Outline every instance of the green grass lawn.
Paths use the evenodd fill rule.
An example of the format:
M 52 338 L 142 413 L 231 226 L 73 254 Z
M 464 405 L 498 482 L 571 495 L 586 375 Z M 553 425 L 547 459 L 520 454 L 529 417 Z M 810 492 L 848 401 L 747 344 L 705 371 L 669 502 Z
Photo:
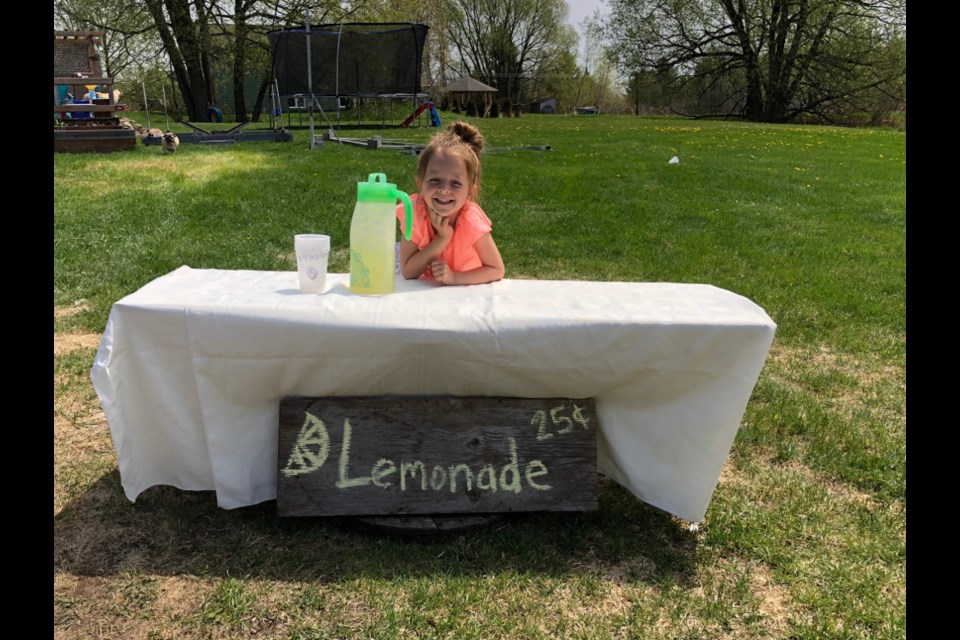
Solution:
M 152 146 L 115 154 L 54 154 L 55 270 L 54 631 L 57 638 L 645 638 L 904 638 L 906 634 L 905 131 L 765 125 L 652 118 L 527 115 L 518 119 L 472 120 L 487 137 L 480 202 L 490 216 L 509 278 L 694 282 L 712 284 L 752 298 L 778 323 L 777 335 L 707 514 L 698 529 L 640 501 L 613 483 L 603 481 L 596 513 L 528 515 L 491 530 L 427 544 L 367 536 L 323 520 L 279 520 L 273 503 L 230 511 L 217 509 L 213 494 L 156 487 L 131 504 L 122 494 L 109 431 L 88 377 L 94 354 L 113 302 L 182 264 L 197 268 L 294 270 L 293 234 L 315 232 L 331 235 L 330 271 L 347 272 L 348 235 L 357 182 L 378 171 L 412 194 L 416 156 L 331 143 L 309 151 L 307 129 L 295 129 L 293 143 L 182 144 L 174 156 Z M 436 129 L 344 126 L 340 136 L 426 142 Z

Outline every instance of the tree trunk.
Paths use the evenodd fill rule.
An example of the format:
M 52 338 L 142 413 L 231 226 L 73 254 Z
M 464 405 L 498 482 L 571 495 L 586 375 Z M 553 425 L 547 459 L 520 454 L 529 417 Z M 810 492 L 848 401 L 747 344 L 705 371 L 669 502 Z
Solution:
M 233 76 L 233 92 L 236 122 L 246 122 L 247 110 L 245 100 L 245 65 L 246 37 L 248 30 L 246 18 L 246 8 L 244 0 L 235 0 L 234 7 L 234 53 Z
M 211 93 L 209 77 L 204 75 L 200 44 L 190 14 L 190 7 L 187 0 L 145 0 L 149 12 L 153 19 L 174 71 L 189 119 L 202 122 L 210 105 L 208 97 Z M 164 10 L 165 6 L 169 15 L 169 27 Z
M 194 0 L 194 5 L 197 10 L 197 26 L 198 38 L 197 43 L 201 65 L 201 71 L 204 82 L 204 93 L 207 103 L 211 106 L 216 105 L 217 101 L 216 87 L 214 83 L 211 56 L 212 44 L 210 30 L 210 23 L 212 17 L 204 0 Z M 216 0 L 210 0 L 211 4 Z
M 259 122 L 262 112 L 267 90 L 271 83 L 270 77 L 265 77 L 260 86 L 253 110 L 250 120 L 252 122 Z
M 743 1 L 735 4 L 733 0 L 723 0 L 722 4 L 734 30 L 740 49 L 740 56 L 744 64 L 747 82 L 745 114 L 748 120 L 755 122 L 762 121 L 765 113 L 762 75 L 758 55 L 750 41 L 748 29 L 745 21 Z

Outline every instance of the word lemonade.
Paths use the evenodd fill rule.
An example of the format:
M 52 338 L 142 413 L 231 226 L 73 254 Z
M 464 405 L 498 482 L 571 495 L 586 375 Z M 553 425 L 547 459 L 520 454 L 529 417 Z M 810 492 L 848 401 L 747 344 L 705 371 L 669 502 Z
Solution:
M 287 465 L 281 472 L 288 477 L 316 471 L 325 463 L 329 456 L 330 438 L 325 422 L 306 411 L 306 417 Z M 381 458 L 374 463 L 368 476 L 350 477 L 349 473 L 352 427 L 348 417 L 343 424 L 343 434 L 336 487 L 342 489 L 372 484 L 387 489 L 392 483 L 388 478 L 399 471 L 392 459 Z M 451 492 L 457 491 L 457 474 L 463 473 L 468 491 L 473 487 L 474 471 L 465 463 L 447 466 L 434 464 L 429 481 L 430 488 L 437 491 L 448 485 Z M 509 461 L 501 467 L 499 475 L 499 489 L 516 493 L 521 491 L 520 472 L 515 438 L 507 437 L 509 449 Z M 566 424 L 556 434 L 570 433 L 575 422 L 585 429 L 589 429 L 589 420 L 583 416 L 582 408 L 574 404 L 571 418 L 559 414 L 565 407 L 555 407 L 549 411 L 555 424 Z M 426 467 L 421 460 L 400 463 L 399 488 L 406 492 L 408 475 L 414 480 L 419 472 L 421 490 L 427 490 L 428 483 Z M 534 478 L 547 475 L 549 471 L 541 460 L 531 460 L 525 464 L 524 477 L 531 488 L 537 490 L 550 490 L 552 486 L 538 482 Z M 486 463 L 476 475 L 476 485 L 478 489 L 494 491 L 498 489 L 498 478 L 494 465 Z M 543 440 L 554 437 L 555 433 L 547 431 L 546 412 L 538 410 L 530 422 L 538 425 L 537 440 Z
M 501 409 L 496 418 L 481 416 L 472 424 L 466 424 L 461 411 L 436 411 L 434 406 L 419 408 L 420 414 L 397 412 L 359 416 L 324 408 L 302 406 L 299 428 L 285 436 L 282 425 L 278 464 L 278 504 L 281 500 L 281 489 L 290 489 L 302 499 L 305 492 L 326 505 L 319 514 L 359 512 L 367 508 L 379 512 L 455 512 L 465 510 L 523 510 L 544 509 L 545 499 L 552 505 L 559 499 L 544 496 L 555 491 L 578 494 L 582 488 L 569 492 L 569 484 L 596 484 L 596 452 L 593 408 L 578 400 L 569 404 L 545 405 L 517 416 L 514 403 L 510 412 Z M 517 500 L 533 499 L 529 509 L 515 506 Z M 483 400 L 475 400 L 471 406 L 483 406 Z M 390 452 L 383 451 L 385 443 L 390 443 Z

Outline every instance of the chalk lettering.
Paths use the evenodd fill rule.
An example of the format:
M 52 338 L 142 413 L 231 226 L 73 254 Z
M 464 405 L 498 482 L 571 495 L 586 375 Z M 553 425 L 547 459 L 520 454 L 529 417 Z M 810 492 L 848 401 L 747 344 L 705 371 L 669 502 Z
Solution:
M 503 467 L 500 474 L 499 481 L 501 490 L 510 491 L 516 493 L 520 493 L 521 489 L 520 482 L 520 474 L 517 457 L 517 453 L 516 440 L 512 437 L 508 437 L 510 453 L 510 462 Z M 509 482 L 505 479 L 509 471 L 512 478 Z
M 548 468 L 539 460 L 533 460 L 526 464 L 525 475 L 528 484 L 534 489 L 540 491 L 549 490 L 553 487 L 548 484 L 540 484 L 534 481 L 533 478 L 548 474 Z
M 348 474 L 352 429 L 348 418 L 345 418 L 343 428 L 343 440 L 339 463 L 339 472 L 338 481 L 334 484 L 338 488 L 345 488 L 368 485 L 371 481 L 371 477 L 367 477 L 347 478 Z
M 290 477 L 314 471 L 324 464 L 329 454 L 329 435 L 323 421 L 306 411 L 304 422 L 297 437 L 286 466 L 282 471 L 284 476 Z
M 601 421 L 592 398 L 520 398 L 467 396 L 369 397 L 328 397 L 284 396 L 279 405 L 278 449 L 274 451 L 274 478 L 277 482 L 277 512 L 282 515 L 366 516 L 588 510 L 597 508 L 597 436 Z
M 450 492 L 456 492 L 456 474 L 461 471 L 463 471 L 466 482 L 466 486 L 468 491 L 472 489 L 472 471 L 468 465 L 462 463 L 457 465 L 452 465 L 449 467 L 450 479 Z
M 435 465 L 431 474 L 430 483 L 431 488 L 435 490 L 439 490 L 446 484 L 447 478 L 447 471 L 441 465 Z
M 542 410 L 537 410 L 531 420 L 531 424 L 538 424 L 537 440 L 545 440 L 554 437 L 554 434 L 546 431 L 546 413 Z
M 566 407 L 562 406 L 555 407 L 551 409 L 550 413 L 552 421 L 556 425 L 566 422 L 567 426 L 561 429 L 556 433 L 560 434 L 564 434 L 573 430 L 573 422 L 569 417 L 556 415 Z
M 427 476 L 425 466 L 421 461 L 418 460 L 411 463 L 405 462 L 401 462 L 400 469 L 400 485 L 401 491 L 406 491 L 406 476 L 409 470 L 411 478 L 415 478 L 418 470 L 421 476 L 421 489 L 425 491 L 427 488 Z
M 574 423 L 580 424 L 585 429 L 589 429 L 589 419 L 583 415 L 583 408 L 574 403 L 570 418 L 562 413 L 568 408 L 564 405 L 556 406 L 551 409 L 549 413 L 552 423 L 556 426 L 565 425 L 555 432 L 551 432 L 547 430 L 547 415 L 545 411 L 541 410 L 535 411 L 530 423 L 538 425 L 537 440 L 545 440 L 553 437 L 571 432 L 574 428 Z
M 391 482 L 382 482 L 382 479 L 396 472 L 396 466 L 392 460 L 382 458 L 376 462 L 371 470 L 371 478 L 374 485 L 384 488 L 390 487 Z
M 477 485 L 478 489 L 493 491 L 497 491 L 496 472 L 492 464 L 487 464 L 477 473 Z M 486 481 L 484 481 L 484 477 L 486 477 Z
M 399 490 L 406 492 L 409 480 L 412 488 L 419 484 L 421 490 L 431 489 L 437 491 L 447 488 L 454 494 L 458 489 L 458 475 L 462 474 L 466 492 L 472 490 L 475 482 L 478 489 L 493 492 L 501 490 L 519 494 L 522 490 L 523 479 L 535 491 L 549 491 L 553 486 L 536 479 L 549 474 L 546 464 L 540 460 L 528 461 L 521 470 L 516 439 L 512 437 L 507 438 L 509 453 L 507 461 L 498 472 L 493 464 L 485 464 L 477 473 L 466 463 L 446 465 L 435 464 L 428 475 L 426 465 L 420 460 L 398 462 L 382 456 L 370 468 L 369 475 L 350 477 L 352 428 L 348 417 L 343 422 L 343 433 L 335 487 L 342 489 L 372 485 L 385 489 L 394 485 L 394 481 L 387 478 L 399 472 Z M 288 477 L 314 471 L 323 465 L 329 456 L 330 439 L 325 422 L 305 411 L 305 418 L 286 466 L 281 472 Z M 557 423 L 568 422 L 567 430 L 572 427 L 572 419 L 552 416 Z M 533 419 L 546 422 L 546 412 L 539 410 Z
M 589 419 L 582 415 L 583 407 L 578 406 L 574 402 L 573 406 L 574 408 L 572 414 L 573 419 L 581 425 L 582 425 L 584 429 L 589 429 L 588 422 L 589 424 Z

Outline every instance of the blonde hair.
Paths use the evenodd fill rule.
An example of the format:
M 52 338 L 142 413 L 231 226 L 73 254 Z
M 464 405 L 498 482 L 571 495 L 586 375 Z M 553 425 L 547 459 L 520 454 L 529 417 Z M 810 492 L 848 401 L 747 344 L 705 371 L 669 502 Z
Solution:
M 480 154 L 484 146 L 484 138 L 476 127 L 464 121 L 456 121 L 449 126 L 447 131 L 436 134 L 420 153 L 416 181 L 419 189 L 430 161 L 437 152 L 442 149 L 463 160 L 471 183 L 474 188 L 474 197 L 479 189 L 481 173 Z

